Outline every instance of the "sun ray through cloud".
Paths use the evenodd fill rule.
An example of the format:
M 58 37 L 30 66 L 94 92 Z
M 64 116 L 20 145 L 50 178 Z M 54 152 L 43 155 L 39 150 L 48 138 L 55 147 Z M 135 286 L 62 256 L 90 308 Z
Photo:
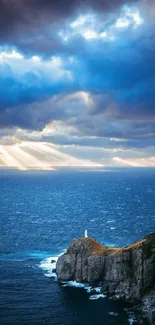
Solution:
M 59 167 L 68 167 L 66 166 L 75 167 L 79 167 L 77 166 L 86 167 L 98 167 L 103 165 L 95 163 L 87 159 L 79 159 L 70 155 L 60 152 L 56 146 L 47 143 L 31 142 L 23 142 L 19 144 L 15 144 L 11 146 L 0 146 L 0 151 L 2 156 L 1 159 L 6 167 L 15 168 L 22 170 L 29 170 L 33 169 L 42 170 L 53 170 Z M 43 157 L 39 157 L 39 153 L 41 153 Z

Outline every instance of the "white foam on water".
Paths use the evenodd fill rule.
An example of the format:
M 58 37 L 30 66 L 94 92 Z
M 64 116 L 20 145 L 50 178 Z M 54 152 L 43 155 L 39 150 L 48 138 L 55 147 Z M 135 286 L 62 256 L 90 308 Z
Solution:
M 47 277 L 51 277 L 52 278 L 57 279 L 56 272 L 55 274 L 56 264 L 59 257 L 60 256 L 65 253 L 66 250 L 65 249 L 62 253 L 57 256 L 49 257 L 44 259 L 40 262 L 39 267 L 40 268 L 44 271 L 44 275 Z
M 69 281 L 65 283 L 63 283 L 62 287 L 69 287 L 84 288 L 88 288 L 87 284 L 81 283 L 79 283 L 75 281 Z
M 56 267 L 56 263 L 58 259 L 58 257 L 48 257 L 50 258 L 45 258 L 45 259 L 41 261 L 39 267 L 44 271 L 45 271 L 44 275 L 47 277 L 51 277 L 56 278 L 56 275 L 55 271 Z
M 96 294 L 92 295 L 88 298 L 91 300 L 96 300 L 100 298 L 104 298 L 107 297 L 103 294 L 99 294 L 95 295 Z
M 86 283 L 79 283 L 75 281 L 70 281 L 66 282 L 63 282 L 62 287 L 68 287 L 81 288 L 85 290 L 86 290 L 87 293 L 98 293 L 98 295 L 101 291 L 101 287 L 93 287 Z M 104 297 L 103 296 L 102 293 L 100 296 Z
M 101 291 L 101 287 L 93 287 L 90 286 L 83 288 L 86 289 L 87 292 L 89 293 L 93 292 L 91 293 L 100 293 Z
M 101 287 L 97 287 L 95 288 L 94 288 L 96 292 L 96 293 L 100 293 L 101 291 Z

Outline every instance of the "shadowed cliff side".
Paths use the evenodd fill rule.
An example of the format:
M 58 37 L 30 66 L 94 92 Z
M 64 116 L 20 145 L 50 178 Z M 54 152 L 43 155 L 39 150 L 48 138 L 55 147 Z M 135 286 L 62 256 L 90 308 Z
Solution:
M 81 238 L 73 240 L 66 253 L 59 257 L 56 268 L 57 277 L 60 282 L 74 280 L 78 282 L 93 283 L 101 283 L 103 292 L 109 295 L 116 296 L 133 302 L 143 300 L 145 307 L 149 311 L 148 314 L 151 324 L 155 324 L 155 305 L 149 310 L 149 300 L 151 304 L 153 299 L 147 297 L 153 297 L 155 286 L 155 233 L 153 233 L 141 240 L 127 247 L 121 248 L 114 248 L 102 245 L 92 238 Z

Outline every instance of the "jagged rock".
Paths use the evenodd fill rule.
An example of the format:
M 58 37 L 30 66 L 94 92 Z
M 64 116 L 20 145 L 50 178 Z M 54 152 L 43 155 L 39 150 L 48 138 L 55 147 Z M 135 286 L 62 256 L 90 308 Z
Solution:
M 113 248 L 102 245 L 92 238 L 80 238 L 73 241 L 67 251 L 57 260 L 56 271 L 59 282 L 74 280 L 78 282 L 96 283 L 101 282 L 103 292 L 105 292 L 109 295 L 113 295 L 133 302 L 138 301 L 144 298 L 143 304 L 146 314 L 147 312 L 147 306 L 151 306 L 148 314 L 148 318 L 151 324 L 155 324 L 155 302 L 151 305 L 153 298 L 147 299 L 148 295 L 153 291 L 154 293 L 155 281 L 155 234 L 152 234 L 126 248 Z
M 51 261 L 51 265 L 52 264 L 56 262 L 53 258 Z

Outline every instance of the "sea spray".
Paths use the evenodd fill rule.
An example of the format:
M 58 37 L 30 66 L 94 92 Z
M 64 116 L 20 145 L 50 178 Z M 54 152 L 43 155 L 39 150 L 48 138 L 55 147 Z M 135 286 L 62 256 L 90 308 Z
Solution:
M 40 268 L 44 271 L 44 275 L 47 277 L 51 277 L 52 278 L 57 279 L 56 272 L 56 264 L 59 257 L 60 256 L 65 253 L 66 250 L 62 250 L 64 251 L 60 253 L 60 254 L 56 256 L 50 257 L 45 258 L 40 262 L 39 267 Z
M 58 257 L 48 257 L 50 258 L 45 258 L 45 259 L 41 261 L 39 267 L 44 271 L 45 271 L 44 275 L 47 277 L 51 277 L 56 279 L 56 273 L 55 271 L 56 267 L 56 263 L 58 259 Z

